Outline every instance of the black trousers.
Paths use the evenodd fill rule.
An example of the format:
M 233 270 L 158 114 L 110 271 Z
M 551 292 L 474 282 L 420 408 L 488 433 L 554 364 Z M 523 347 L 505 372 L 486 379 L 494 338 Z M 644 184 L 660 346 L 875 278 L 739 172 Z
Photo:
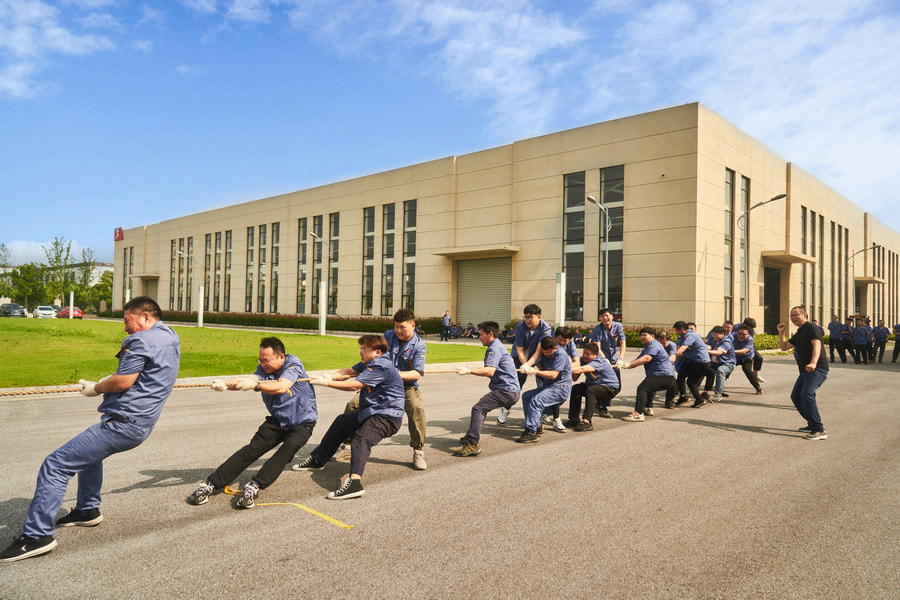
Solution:
M 267 460 L 259 471 L 252 479 L 259 485 L 260 489 L 265 489 L 274 483 L 297 452 L 308 441 L 316 422 L 305 423 L 286 428 L 279 426 L 275 418 L 269 415 L 248 444 L 236 452 L 206 478 L 218 489 L 233 483 L 242 472 L 267 452 L 281 444 L 280 448 Z
M 591 421 L 595 411 L 598 406 L 605 408 L 609 407 L 612 399 L 619 393 L 620 389 L 598 384 L 590 385 L 584 382 L 573 385 L 570 397 L 568 418 L 573 421 L 581 419 Z M 584 399 L 584 409 L 581 413 L 582 399 Z
M 761 387 L 757 377 L 754 373 L 752 369 L 753 360 L 744 360 L 740 365 L 741 369 L 748 380 L 756 391 L 761 391 Z
M 877 359 L 879 363 L 883 362 L 883 358 L 886 346 L 886 341 L 874 341 L 872 348 L 871 359 L 873 363 Z
M 862 362 L 867 365 L 868 363 L 869 351 L 868 344 L 854 344 L 854 361 L 856 365 Z
M 674 376 L 668 376 L 648 375 L 639 385 L 637 389 L 634 410 L 639 413 L 643 413 L 646 408 L 652 408 L 653 400 L 656 392 L 665 390 L 668 397 L 671 393 L 673 397 L 676 385 Z
M 700 382 L 705 378 L 710 377 L 715 378 L 715 373 L 711 362 L 697 363 L 699 362 L 684 362 L 678 375 L 678 381 L 685 381 L 689 390 L 694 399 L 698 401 L 701 399 L 699 387 Z
M 311 452 L 311 456 L 320 464 L 326 464 L 333 456 L 345 439 L 351 438 L 351 450 L 350 473 L 362 476 L 364 469 L 372 448 L 382 440 L 390 437 L 397 433 L 402 423 L 402 417 L 394 417 L 382 414 L 374 414 L 360 423 L 358 419 L 359 413 L 344 413 L 335 418 L 318 447 Z
M 846 363 L 846 357 L 844 340 L 831 338 L 829 340 L 829 348 L 830 358 L 831 362 L 834 362 L 835 349 L 837 349 L 841 362 Z

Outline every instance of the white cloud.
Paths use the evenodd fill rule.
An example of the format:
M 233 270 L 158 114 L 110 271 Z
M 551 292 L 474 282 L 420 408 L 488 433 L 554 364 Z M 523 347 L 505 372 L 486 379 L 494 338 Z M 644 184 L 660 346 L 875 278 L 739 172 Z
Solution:
M 52 240 L 41 242 L 25 240 L 14 240 L 5 244 L 10 249 L 10 263 L 16 266 L 33 262 L 38 263 L 46 263 L 47 257 L 44 248 L 48 248 L 52 245 Z M 76 261 L 80 259 L 83 247 L 75 240 L 71 240 L 71 254 L 71 258 Z M 67 244 L 70 240 L 64 240 Z
M 77 20 L 79 24 L 86 28 L 99 29 L 121 29 L 121 24 L 117 18 L 107 13 L 97 13 L 95 12 L 88 15 Z
M 268 22 L 271 16 L 269 6 L 271 3 L 264 0 L 232 0 L 231 5 L 226 14 L 228 18 L 242 21 L 258 23 Z
M 134 40 L 131 45 L 133 49 L 144 54 L 150 54 L 154 47 L 153 41 L 149 40 Z
M 204 14 L 211 14 L 217 12 L 217 0 L 181 0 L 184 5 L 189 9 Z
M 191 65 L 182 64 L 176 67 L 176 72 L 180 75 L 187 77 L 198 77 L 206 74 L 205 68 Z

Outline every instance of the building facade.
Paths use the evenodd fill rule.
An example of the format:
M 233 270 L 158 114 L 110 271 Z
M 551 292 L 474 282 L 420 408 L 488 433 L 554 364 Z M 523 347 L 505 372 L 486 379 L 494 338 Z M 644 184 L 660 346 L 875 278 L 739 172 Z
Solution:
M 525 304 L 538 303 L 547 320 L 585 327 L 595 325 L 600 308 L 610 307 L 626 324 L 668 326 L 680 319 L 695 321 L 702 328 L 752 315 L 767 332 L 786 319 L 790 306 L 801 304 L 822 324 L 834 315 L 862 315 L 897 323 L 900 235 L 702 105 L 695 103 L 546 135 L 479 152 L 447 158 L 121 231 L 115 244 L 115 309 L 131 297 L 147 293 L 168 310 L 197 311 L 201 285 L 205 312 L 287 313 L 316 314 L 320 311 L 319 283 L 325 281 L 324 311 L 341 315 L 390 315 L 400 307 L 410 307 L 420 316 L 439 316 L 447 308 L 459 322 L 520 318 Z

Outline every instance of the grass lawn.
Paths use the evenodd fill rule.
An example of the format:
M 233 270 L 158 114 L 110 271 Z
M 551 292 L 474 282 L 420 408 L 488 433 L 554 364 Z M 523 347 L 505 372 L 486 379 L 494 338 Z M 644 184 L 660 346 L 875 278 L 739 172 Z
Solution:
M 122 322 L 83 320 L 1 318 L 0 323 L 0 388 L 63 385 L 74 383 L 81 379 L 94 380 L 114 372 L 117 366 L 116 354 L 126 334 Z M 180 337 L 182 354 L 179 377 L 193 377 L 250 373 L 255 371 L 259 340 L 263 337 L 275 335 L 282 340 L 288 352 L 299 357 L 307 370 L 337 369 L 350 366 L 359 360 L 356 339 L 302 334 L 187 327 L 175 325 L 174 329 Z M 447 344 L 428 344 L 428 363 L 435 363 L 483 360 L 484 350 L 480 345 Z

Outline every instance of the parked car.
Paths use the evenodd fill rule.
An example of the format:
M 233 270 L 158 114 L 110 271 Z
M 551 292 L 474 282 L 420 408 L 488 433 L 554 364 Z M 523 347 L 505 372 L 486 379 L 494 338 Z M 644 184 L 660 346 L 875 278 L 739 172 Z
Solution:
M 0 306 L 0 316 L 5 317 L 26 317 L 27 315 L 25 308 L 15 303 L 7 303 Z
M 83 319 L 83 313 L 81 309 L 77 307 L 72 307 L 72 317 L 78 319 Z M 57 315 L 58 318 L 69 318 L 69 306 L 61 308 Z
M 56 316 L 56 312 L 52 306 L 46 305 L 42 305 L 35 308 L 33 312 L 33 318 L 53 318 Z

